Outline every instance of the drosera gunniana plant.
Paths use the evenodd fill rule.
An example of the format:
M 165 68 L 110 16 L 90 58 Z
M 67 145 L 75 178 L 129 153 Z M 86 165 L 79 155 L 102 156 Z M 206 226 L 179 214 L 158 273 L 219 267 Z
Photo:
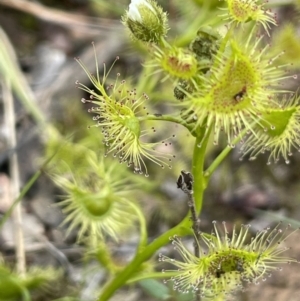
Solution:
M 248 242 L 250 225 L 244 225 L 238 230 L 234 227 L 231 233 L 227 230 L 226 222 L 222 222 L 222 229 L 220 230 L 216 221 L 213 221 L 213 230 L 211 234 L 199 232 L 200 241 L 196 240 L 201 255 L 196 256 L 186 248 L 178 235 L 171 238 L 173 246 L 180 254 L 183 261 L 179 261 L 160 254 L 159 261 L 170 263 L 178 268 L 177 274 L 172 276 L 173 288 L 187 294 L 191 290 L 201 295 L 205 299 L 213 299 L 223 295 L 224 300 L 237 291 L 246 289 L 245 285 L 254 284 L 264 281 L 271 276 L 273 271 L 281 270 L 281 264 L 289 264 L 293 262 L 299 262 L 295 259 L 283 256 L 282 254 L 291 248 L 285 246 L 285 240 L 298 229 L 287 235 L 287 231 L 291 230 L 289 225 L 282 230 L 280 222 L 274 229 L 267 228 L 257 232 Z M 162 270 L 167 275 L 168 271 Z
M 249 156 L 252 161 L 260 153 L 269 152 L 268 164 L 273 161 L 279 163 L 282 157 L 287 164 L 292 153 L 300 148 L 299 129 L 299 97 L 282 86 L 286 79 L 292 80 L 297 77 L 288 73 L 288 65 L 282 59 L 282 50 L 274 56 L 265 37 L 272 35 L 272 27 L 277 25 L 276 16 L 265 8 L 265 1 L 235 0 L 225 0 L 221 11 L 215 11 L 215 20 L 195 30 L 194 39 L 182 47 L 168 38 L 168 15 L 154 0 L 132 0 L 121 21 L 130 32 L 131 38 L 149 49 L 149 59 L 144 63 L 143 68 L 155 67 L 155 73 L 161 73 L 162 82 L 170 81 L 173 85 L 170 92 L 177 103 L 171 102 L 174 114 L 148 114 L 145 110 L 145 104 L 151 101 L 151 96 L 139 95 L 125 80 L 121 82 L 119 73 L 113 85 L 108 85 L 108 76 L 112 67 L 107 71 L 104 63 L 104 75 L 100 79 L 98 63 L 96 57 L 96 75 L 91 74 L 80 59 L 76 59 L 87 75 L 94 87 L 90 88 L 82 83 L 77 83 L 79 88 L 89 95 L 89 99 L 83 98 L 81 102 L 95 105 L 88 110 L 93 114 L 94 127 L 100 127 L 99 136 L 107 147 L 104 156 L 110 153 L 133 168 L 135 173 L 148 175 L 147 160 L 162 167 L 169 166 L 172 156 L 154 149 L 162 142 L 148 142 L 147 138 L 152 129 L 144 130 L 146 121 L 171 122 L 184 126 L 195 139 L 191 172 L 182 171 L 176 184 L 189 196 L 188 204 L 192 218 L 192 228 L 189 214 L 177 225 L 163 233 L 153 241 L 148 243 L 147 230 L 143 222 L 141 234 L 142 243 L 131 261 L 122 268 L 103 288 L 97 301 L 106 301 L 121 287 L 129 282 L 159 275 L 147 272 L 144 263 L 171 239 L 174 246 L 180 253 L 182 262 L 160 254 L 160 260 L 172 264 L 179 270 L 165 271 L 165 276 L 172 275 L 174 288 L 182 292 L 195 291 L 196 301 L 208 299 L 216 301 L 225 300 L 239 290 L 244 290 L 248 284 L 264 281 L 275 270 L 285 263 L 293 263 L 297 260 L 285 256 L 285 240 L 296 231 L 289 233 L 289 226 L 282 230 L 280 223 L 274 228 L 262 229 L 249 241 L 250 225 L 229 231 L 224 221 L 221 228 L 213 221 L 213 232 L 209 234 L 200 231 L 199 224 L 205 190 L 213 173 L 237 144 L 241 143 L 242 157 Z M 211 137 L 214 144 L 225 148 L 206 169 L 206 149 Z M 180 238 L 193 233 L 194 237 L 194 252 L 187 250 Z M 73 201 L 69 196 L 67 206 L 70 216 L 75 216 Z M 102 228 L 103 233 L 113 230 L 109 229 Z M 86 206 L 86 202 L 82 201 L 81 206 Z M 162 143 L 168 145 L 168 139 Z M 88 236 L 87 226 L 84 231 Z

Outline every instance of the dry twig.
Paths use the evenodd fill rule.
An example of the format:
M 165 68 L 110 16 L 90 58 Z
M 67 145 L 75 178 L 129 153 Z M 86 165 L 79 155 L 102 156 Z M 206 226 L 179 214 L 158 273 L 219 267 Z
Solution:
M 99 34 L 99 29 L 106 29 L 102 32 L 110 32 L 122 27 L 119 20 L 116 21 L 111 19 L 97 18 L 88 17 L 83 15 L 65 12 L 57 9 L 49 8 L 45 6 L 35 2 L 22 0 L 0 0 L 0 5 L 15 9 L 32 15 L 41 20 L 52 23 L 60 25 L 72 30 L 80 30 L 86 32 L 90 34 Z

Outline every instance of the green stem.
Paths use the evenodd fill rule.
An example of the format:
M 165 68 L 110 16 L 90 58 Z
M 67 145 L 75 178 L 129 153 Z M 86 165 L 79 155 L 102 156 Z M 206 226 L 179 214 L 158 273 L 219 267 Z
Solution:
M 48 158 L 36 173 L 35 173 L 25 185 L 22 189 L 19 196 L 16 198 L 10 207 L 6 212 L 0 221 L 0 230 L 4 224 L 10 216 L 12 213 L 15 207 L 22 199 L 26 194 L 32 186 L 40 176 L 41 175 L 43 170 L 52 159 L 53 157 L 52 155 L 49 159 Z
M 220 47 L 218 51 L 218 55 L 223 55 L 225 52 L 226 47 L 228 42 L 231 37 L 232 32 L 234 27 L 234 24 L 231 24 L 225 36 L 222 40 Z M 213 68 L 218 69 L 219 65 L 221 64 L 221 60 L 219 60 L 215 59 L 213 64 Z
M 191 132 L 193 131 L 195 125 L 186 123 L 182 118 L 173 116 L 171 115 L 163 115 L 157 114 L 159 115 L 149 115 L 141 117 L 138 117 L 138 120 L 141 121 L 153 120 L 166 121 L 176 123 L 181 125 L 185 127 Z
M 147 231 L 147 226 L 144 214 L 141 211 L 139 207 L 135 204 L 131 202 L 128 202 L 129 206 L 131 206 L 137 215 L 140 223 L 140 240 L 138 250 L 137 252 L 139 252 L 146 246 L 148 238 Z
M 193 193 L 195 204 L 196 209 L 198 216 L 200 213 L 202 208 L 203 198 L 203 193 L 207 186 L 207 181 L 203 174 L 204 166 L 205 153 L 208 141 L 210 131 L 205 134 L 205 129 L 202 129 L 199 135 L 197 136 L 194 147 L 193 160 L 192 172 L 194 179 L 194 186 L 193 184 L 194 195 Z
M 219 155 L 212 163 L 204 172 L 204 175 L 206 179 L 208 179 L 210 178 L 212 174 L 220 164 L 226 157 L 230 152 L 233 149 L 229 146 L 227 146 Z
M 159 237 L 151 243 L 141 252 L 136 254 L 135 258 L 110 282 L 104 287 L 101 295 L 98 299 L 98 301 L 105 301 L 109 299 L 113 294 L 116 290 L 126 283 L 130 278 L 138 269 L 141 264 L 150 258 L 151 258 L 154 253 L 160 248 L 169 242 L 169 238 L 176 234 L 181 236 L 187 234 L 191 232 L 189 225 L 190 221 L 189 220 L 189 216 L 186 216 L 186 218 L 182 220 L 182 222 L 173 228 L 164 233 Z
M 164 49 L 165 48 L 170 48 L 170 44 L 168 43 L 164 37 L 160 37 L 158 48 Z
M 206 179 L 208 182 L 212 174 L 220 164 L 227 156 L 231 151 L 233 147 L 227 146 L 212 163 L 204 172 L 204 176 Z M 232 142 L 233 145 L 236 145 L 245 135 L 247 131 L 247 129 L 244 129 Z
M 128 280 L 126 284 L 129 284 L 141 281 L 141 280 L 150 279 L 168 279 L 175 276 L 178 276 L 179 272 L 177 271 L 171 272 L 167 271 L 169 272 L 163 272 L 165 273 L 159 272 L 153 272 L 147 273 L 133 277 L 129 280 Z

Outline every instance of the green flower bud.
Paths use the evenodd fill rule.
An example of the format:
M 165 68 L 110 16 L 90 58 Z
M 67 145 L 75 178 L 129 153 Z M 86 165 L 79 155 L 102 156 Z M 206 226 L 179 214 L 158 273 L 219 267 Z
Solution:
M 174 46 L 169 45 L 162 49 L 155 46 L 154 57 L 153 61 L 149 63 L 149 66 L 156 68 L 157 71 L 163 71 L 166 75 L 163 81 L 168 78 L 172 78 L 176 80 L 185 80 L 189 81 L 193 84 L 194 79 L 197 77 L 198 71 L 198 65 L 196 55 L 192 52 L 188 50 Z
M 151 0 L 132 0 L 130 4 L 128 9 L 122 19 L 123 23 L 130 31 L 135 39 L 145 42 L 149 42 L 158 43 L 162 37 L 166 36 L 168 29 L 166 12 L 165 14 L 162 9 L 155 1 Z
M 217 52 L 220 46 L 220 42 L 221 36 L 214 30 L 210 27 L 204 27 L 199 29 L 197 33 L 197 37 L 191 42 L 190 46 L 190 50 L 196 54 L 198 62 L 201 70 L 201 66 L 206 66 L 204 65 L 210 66 L 214 55 L 216 55 Z M 208 68 L 204 68 L 204 72 L 208 71 L 209 67 Z
M 186 97 L 186 92 L 190 93 L 191 91 L 192 93 L 192 88 L 189 83 L 189 82 L 185 80 L 180 80 L 177 85 L 174 89 L 174 95 L 176 98 L 177 99 L 181 101 L 182 100 Z

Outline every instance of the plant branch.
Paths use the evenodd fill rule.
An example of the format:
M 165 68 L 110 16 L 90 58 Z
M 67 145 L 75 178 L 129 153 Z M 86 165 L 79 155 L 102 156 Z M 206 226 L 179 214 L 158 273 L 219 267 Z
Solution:
M 145 217 L 138 206 L 135 204 L 131 202 L 128 202 L 129 206 L 131 206 L 137 215 L 140 223 L 140 240 L 138 250 L 137 252 L 139 252 L 146 246 L 148 238 L 147 231 L 147 227 Z
M 190 233 L 189 225 L 189 216 L 187 215 L 181 222 L 181 223 L 164 233 L 156 239 L 146 247 L 139 253 L 137 253 L 134 259 L 110 282 L 104 287 L 101 295 L 98 299 L 98 301 L 105 301 L 109 299 L 114 293 L 118 289 L 128 281 L 133 274 L 137 271 L 141 264 L 153 256 L 154 253 L 160 248 L 169 242 L 170 237 L 177 235 L 185 235 Z
M 138 117 L 139 121 L 153 120 L 166 121 L 176 123 L 181 125 L 185 127 L 191 132 L 193 131 L 194 125 L 186 123 L 182 118 L 169 115 L 156 114 L 152 115 L 148 115 L 143 117 Z
M 218 156 L 212 163 L 204 172 L 204 176 L 206 179 L 208 182 L 212 174 L 216 169 L 223 161 L 232 150 L 232 147 L 230 146 L 226 146 L 226 147 Z M 239 135 L 240 136 L 236 137 L 232 142 L 234 146 L 235 145 L 243 138 L 247 131 L 247 129 L 244 129 Z
M 0 220 L 0 230 L 4 224 L 10 216 L 12 213 L 15 207 L 21 200 L 26 194 L 32 186 L 40 176 L 42 172 L 43 168 L 45 168 L 48 163 L 52 160 L 53 156 L 48 159 L 45 162 L 42 166 L 30 179 L 22 189 L 19 195 L 14 201 L 12 205 L 10 207 L 5 213 L 4 215 Z
M 193 190 L 194 192 L 193 196 L 194 196 L 195 205 L 196 211 L 199 216 L 202 208 L 203 198 L 203 193 L 207 185 L 207 179 L 203 176 L 204 164 L 205 154 L 208 141 L 210 133 L 210 129 L 208 132 L 204 127 L 198 135 L 195 142 L 194 148 L 193 159 L 192 172 L 194 180 Z
M 105 31 L 114 29 L 121 28 L 120 22 L 115 21 L 110 19 L 88 17 L 82 14 L 77 14 L 71 13 L 56 9 L 48 7 L 36 2 L 21 0 L 0 0 L 0 5 L 12 8 L 32 15 L 41 20 L 63 26 L 73 30 L 76 28 L 76 30 L 83 30 L 89 34 L 90 34 L 93 29 L 101 28 L 106 30 Z M 99 30 L 93 32 L 99 34 Z

